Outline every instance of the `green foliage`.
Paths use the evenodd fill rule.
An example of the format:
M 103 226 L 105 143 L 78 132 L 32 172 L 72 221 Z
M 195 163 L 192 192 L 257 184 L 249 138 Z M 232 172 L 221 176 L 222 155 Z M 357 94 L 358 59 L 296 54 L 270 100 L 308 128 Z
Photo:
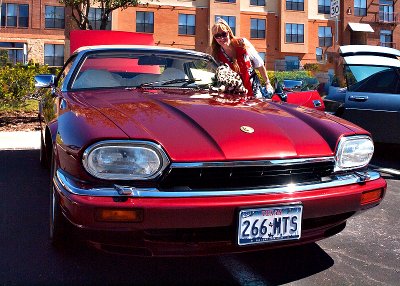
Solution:
M 50 69 L 46 66 L 42 66 L 37 64 L 29 63 L 31 64 L 25 65 L 18 64 L 13 66 L 11 65 L 0 66 L 0 106 L 4 107 L 17 108 L 23 106 L 26 100 L 29 95 L 34 93 L 35 89 L 34 84 L 34 76 L 37 74 L 42 74 L 51 73 Z
M 281 82 L 285 79 L 304 80 L 309 80 L 314 79 L 310 71 L 307 71 L 304 70 L 300 71 L 268 71 L 267 73 L 273 87 L 277 82 Z M 261 84 L 263 85 L 265 84 L 262 78 L 259 76 Z
M 0 50 L 0 66 L 4 66 L 8 64 L 9 64 L 9 62 L 8 51 L 6 50 Z
M 27 99 L 20 105 L 16 107 L 14 106 L 10 107 L 12 106 L 1 105 L 0 103 L 0 116 L 3 111 L 8 112 L 27 112 L 38 111 L 38 100 L 34 99 Z
M 72 10 L 72 18 L 77 26 L 81 30 L 93 30 L 94 28 L 91 24 L 88 17 L 89 15 L 89 8 L 93 7 L 101 9 L 100 30 L 105 30 L 107 26 L 107 22 L 112 11 L 118 9 L 125 9 L 129 7 L 134 7 L 138 5 L 140 1 L 138 0 L 95 0 L 91 1 L 83 0 L 59 0 L 59 2 Z
M 300 71 L 284 71 L 274 72 L 276 81 L 280 82 L 284 80 L 285 79 L 302 80 L 313 77 L 310 71 L 307 71 L 304 70 Z
M 317 63 L 308 63 L 304 65 L 304 69 L 308 71 L 314 72 L 318 72 L 320 69 L 320 65 Z

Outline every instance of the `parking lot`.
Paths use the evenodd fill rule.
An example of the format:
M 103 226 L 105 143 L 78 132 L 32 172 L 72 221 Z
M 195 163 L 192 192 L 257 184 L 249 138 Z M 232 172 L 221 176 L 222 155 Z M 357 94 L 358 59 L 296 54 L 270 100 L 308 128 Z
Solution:
M 0 154 L 0 231 L 0 285 L 76 285 L 89 284 L 102 285 L 109 284 L 118 285 L 125 284 L 148 285 L 158 284 L 191 285 L 380 285 L 397 285 L 400 274 L 400 227 L 398 223 L 400 198 L 400 175 L 383 173 L 388 181 L 388 191 L 382 205 L 349 220 L 346 229 L 334 237 L 306 246 L 283 250 L 266 251 L 257 253 L 185 258 L 142 258 L 112 255 L 98 252 L 73 241 L 63 249 L 54 249 L 48 239 L 48 173 L 39 167 L 38 158 L 39 150 L 2 150 Z M 374 165 L 383 164 L 394 170 L 400 170 L 399 160 L 390 148 L 382 147 L 373 160 Z

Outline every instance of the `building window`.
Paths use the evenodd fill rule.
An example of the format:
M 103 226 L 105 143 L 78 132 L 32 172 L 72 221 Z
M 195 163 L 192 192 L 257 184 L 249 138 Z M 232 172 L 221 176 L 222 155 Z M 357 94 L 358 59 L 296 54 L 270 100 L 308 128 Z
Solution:
M 62 66 L 64 63 L 64 45 L 54 44 L 45 44 L 44 46 L 45 50 L 44 55 L 44 64 L 51 66 Z
M 251 38 L 265 39 L 266 22 L 265 19 L 251 19 Z
M 332 31 L 331 27 L 318 27 L 318 32 L 319 46 L 322 47 L 327 47 L 332 46 L 332 40 L 333 36 L 332 35 Z
M 354 15 L 357 16 L 365 16 L 367 15 L 366 2 L 368 1 L 364 0 L 354 0 Z
M 393 1 L 384 0 L 380 0 L 379 3 L 379 21 L 384 22 L 394 22 L 394 10 Z
M 21 63 L 24 64 L 26 63 L 25 58 L 26 60 L 26 55 L 24 55 L 24 44 L 25 46 L 27 45 L 23 43 L 13 42 L 0 42 L 0 50 L 6 51 L 8 56 L 8 61 L 13 64 Z
M 88 21 L 89 19 L 89 25 L 91 25 L 93 30 L 100 30 L 101 24 L 101 17 L 102 9 L 100 8 L 89 8 Z M 110 16 L 107 21 L 106 30 L 111 30 L 111 16 Z
M 231 28 L 234 35 L 236 34 L 236 17 L 234 16 L 226 16 L 216 15 L 215 17 L 215 21 L 217 21 L 219 17 L 220 18 L 224 20 L 228 23 L 229 27 Z
M 285 59 L 285 69 L 288 71 L 295 70 L 299 70 L 300 66 L 300 62 L 298 57 L 296 56 L 286 56 Z
M 4 27 L 24 27 L 24 28 L 29 26 L 29 5 L 25 4 L 9 4 L 3 3 L 1 7 L 1 26 Z
M 27 5 L 23 4 L 25 5 L 18 5 L 18 27 L 28 27 L 29 25 L 29 5 L 25 4 Z
M 185 14 L 179 14 L 179 26 L 178 33 L 181 35 L 195 35 L 195 15 Z
M 287 10 L 291 10 L 304 11 L 304 0 L 286 0 L 286 8 Z
M 258 52 L 259 55 L 264 62 L 265 62 L 266 58 L 266 53 L 264 52 Z
M 236 3 L 236 0 L 215 0 L 215 2 L 219 2 L 232 3 Z
M 265 0 L 250 0 L 250 5 L 257 6 L 265 6 Z
M 318 0 L 318 13 L 323 14 L 330 14 L 330 2 L 332 1 L 328 0 Z
M 136 32 L 154 33 L 154 13 L 152 12 L 136 12 Z
M 323 59 L 323 49 L 319 47 L 317 47 L 316 50 L 316 60 L 318 61 L 322 61 Z
M 45 9 L 45 28 L 55 28 L 64 29 L 65 27 L 65 20 L 64 7 L 56 6 L 46 6 Z
M 393 36 L 392 31 L 388 30 L 381 30 L 380 33 L 380 44 L 381 46 L 394 48 L 393 44 Z
M 286 42 L 289 43 L 304 43 L 304 24 L 286 24 Z

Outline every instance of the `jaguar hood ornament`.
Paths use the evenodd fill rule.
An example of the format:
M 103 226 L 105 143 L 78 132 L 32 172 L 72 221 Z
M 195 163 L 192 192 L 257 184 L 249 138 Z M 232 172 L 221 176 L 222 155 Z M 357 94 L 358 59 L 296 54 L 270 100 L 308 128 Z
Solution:
M 240 129 L 242 132 L 248 133 L 252 134 L 250 133 L 254 133 L 255 130 L 251 127 L 249 126 L 241 126 Z

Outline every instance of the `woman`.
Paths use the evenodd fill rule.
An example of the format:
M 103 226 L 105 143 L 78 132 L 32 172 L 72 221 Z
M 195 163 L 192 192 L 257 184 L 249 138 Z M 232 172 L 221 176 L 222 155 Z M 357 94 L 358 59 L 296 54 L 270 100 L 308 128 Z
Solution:
M 212 28 L 212 33 L 213 37 L 211 47 L 213 57 L 221 63 L 227 63 L 231 69 L 237 72 L 241 77 L 246 88 L 247 88 L 249 96 L 260 97 L 262 96 L 260 82 L 254 69 L 257 69 L 264 80 L 266 84 L 266 88 L 269 93 L 273 93 L 273 90 L 264 65 L 264 62 L 259 55 L 252 44 L 246 38 L 238 38 L 234 36 L 232 31 L 228 24 L 223 19 L 219 18 Z

